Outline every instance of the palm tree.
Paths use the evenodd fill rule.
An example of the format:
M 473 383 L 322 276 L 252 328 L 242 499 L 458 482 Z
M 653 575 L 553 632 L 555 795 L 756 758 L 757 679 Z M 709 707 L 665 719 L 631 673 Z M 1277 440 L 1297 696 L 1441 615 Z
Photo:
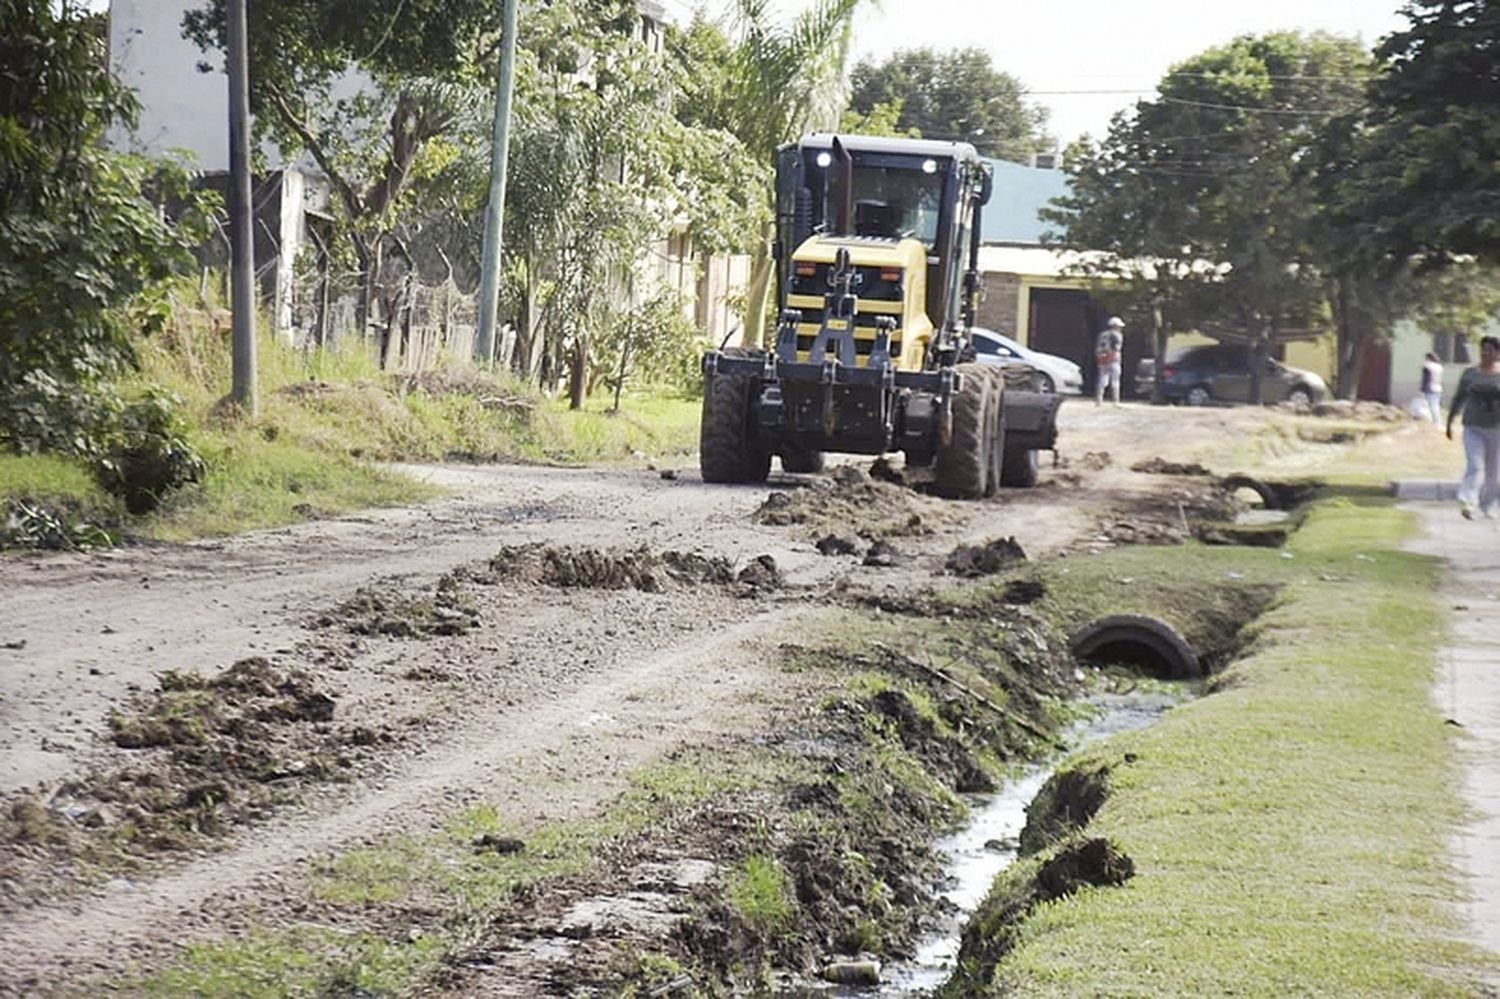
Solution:
M 778 146 L 795 139 L 810 128 L 834 128 L 844 104 L 844 83 L 853 16 L 862 0 L 817 0 L 788 24 L 773 23 L 769 0 L 736 0 L 725 86 L 718 108 L 724 119 L 718 125 L 736 136 L 758 163 L 771 164 Z M 772 273 L 771 242 L 773 231 L 774 187 L 765 190 L 766 220 L 753 247 L 746 311 L 745 343 L 759 346 L 766 333 L 766 298 Z

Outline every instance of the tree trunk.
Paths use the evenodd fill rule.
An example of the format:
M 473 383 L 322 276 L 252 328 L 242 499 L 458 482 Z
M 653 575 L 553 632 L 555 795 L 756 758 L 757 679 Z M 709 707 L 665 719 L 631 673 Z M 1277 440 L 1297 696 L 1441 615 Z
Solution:
M 350 235 L 356 257 L 358 272 L 358 286 L 355 305 L 355 324 L 361 344 L 365 343 L 368 337 L 371 306 L 374 298 L 374 263 L 372 251 L 368 241 L 363 235 L 351 227 Z
M 1152 392 L 1152 402 L 1159 405 L 1164 402 L 1164 371 L 1171 332 L 1171 328 L 1159 298 L 1152 301 L 1151 315 L 1155 362 Z
M 1355 294 L 1347 279 L 1337 279 L 1331 302 L 1336 322 L 1336 394 L 1339 399 L 1353 400 L 1357 394 L 1359 373 L 1368 331 L 1357 317 L 1354 302 Z
M 571 410 L 581 410 L 585 404 L 587 393 L 588 340 L 586 334 L 579 334 L 575 341 L 571 368 L 569 389 Z
M 631 351 L 631 342 L 627 339 L 622 348 L 620 362 L 615 380 L 611 412 L 620 413 L 620 401 L 628 370 Z
M 747 347 L 764 347 L 767 324 L 766 306 L 773 270 L 774 261 L 771 255 L 769 242 L 763 239 L 758 243 L 752 258 L 746 301 L 745 320 L 746 324 L 742 336 L 742 343 Z

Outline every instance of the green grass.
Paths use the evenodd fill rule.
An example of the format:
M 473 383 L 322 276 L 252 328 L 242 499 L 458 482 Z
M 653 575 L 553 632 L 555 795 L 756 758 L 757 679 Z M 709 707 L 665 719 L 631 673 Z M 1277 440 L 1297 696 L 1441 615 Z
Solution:
M 152 388 L 169 390 L 183 400 L 189 438 L 209 462 L 204 481 L 173 494 L 161 510 L 132 520 L 94 482 L 85 462 L 63 458 L 0 455 L 0 499 L 38 499 L 78 517 L 124 526 L 128 533 L 168 540 L 224 535 L 366 508 L 409 504 L 434 497 L 440 491 L 380 466 L 381 462 L 462 460 L 566 463 L 653 462 L 669 465 L 689 460 L 696 450 L 699 401 L 665 393 L 627 394 L 617 414 L 601 396 L 576 412 L 505 376 L 493 377 L 462 368 L 413 379 L 383 374 L 363 344 L 340 350 L 297 351 L 275 336 L 262 336 L 259 346 L 259 415 L 254 421 L 240 418 L 222 401 L 231 381 L 226 338 L 187 322 L 140 343 L 141 368 L 120 387 L 128 398 Z
M 1273 551 L 1184 548 L 1125 551 L 1069 564 L 1050 580 L 1058 604 L 1182 614 L 1164 599 L 1168 589 L 1211 591 L 1233 570 L 1242 581 L 1283 585 L 1280 602 L 1263 621 L 1250 656 L 1231 667 L 1219 692 L 1176 709 L 1150 730 L 1117 738 L 1098 751 L 1114 760 L 1113 795 L 1090 827 L 1090 834 L 1110 836 L 1137 864 L 1137 876 L 1123 889 L 1091 890 L 1039 909 L 1021 928 L 1019 947 L 1000 964 L 996 990 L 1028 995 L 1470 995 L 1477 954 L 1454 940 L 1456 883 L 1447 859 L 1450 833 L 1461 817 L 1452 733 L 1428 699 L 1444 623 L 1433 596 L 1439 567 L 1433 561 L 1399 551 L 1411 520 L 1384 500 L 1341 498 L 1319 504 L 1289 544 L 1290 560 Z
M 394 944 L 367 933 L 342 934 L 328 928 L 308 927 L 294 931 L 254 932 L 239 940 L 210 944 L 189 944 L 175 965 L 139 984 L 139 991 L 150 996 L 233 996 L 239 999 L 279 999 L 286 996 L 359 995 L 374 996 L 402 994 L 410 982 L 436 968 L 444 951 L 444 941 L 432 936 Z
M 787 873 L 773 855 L 753 854 L 744 859 L 730 875 L 727 886 L 727 897 L 747 923 L 764 931 L 774 933 L 784 932 L 789 928 L 792 917 L 790 897 L 791 887 Z

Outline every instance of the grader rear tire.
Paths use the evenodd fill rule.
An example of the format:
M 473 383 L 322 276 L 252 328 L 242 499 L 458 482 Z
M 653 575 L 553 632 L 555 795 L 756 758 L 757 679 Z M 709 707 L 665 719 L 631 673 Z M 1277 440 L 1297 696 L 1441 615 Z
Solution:
M 986 495 L 993 460 L 992 456 L 995 406 L 992 400 L 994 385 L 988 371 L 978 363 L 961 365 L 957 368 L 962 380 L 962 388 L 952 397 L 952 433 L 947 445 L 939 449 L 935 462 L 933 489 L 938 495 L 955 499 L 979 499 Z
M 823 472 L 825 464 L 825 457 L 823 451 L 813 450 L 790 450 L 781 455 L 781 466 L 784 471 L 790 473 L 802 473 L 813 474 Z
M 719 374 L 712 377 L 705 387 L 700 430 L 700 467 L 703 480 L 708 483 L 748 483 L 765 481 L 769 473 L 771 454 L 758 440 L 753 419 L 753 407 L 756 402 L 757 380 L 744 376 Z
M 1006 487 L 1015 488 L 1031 488 L 1037 484 L 1040 464 L 1038 452 L 1034 449 L 1015 448 L 1006 450 L 1002 469 L 1001 484 Z

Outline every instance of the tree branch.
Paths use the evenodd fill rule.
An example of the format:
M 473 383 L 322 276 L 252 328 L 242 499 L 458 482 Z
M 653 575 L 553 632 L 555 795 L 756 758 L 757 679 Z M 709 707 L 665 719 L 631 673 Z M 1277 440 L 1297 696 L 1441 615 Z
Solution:
M 367 208 L 353 186 L 333 164 L 322 143 L 294 111 L 284 94 L 274 84 L 266 83 L 265 90 L 271 101 L 272 106 L 285 125 L 293 131 L 326 175 L 338 194 L 351 218 L 351 222 L 357 224 L 366 214 Z

